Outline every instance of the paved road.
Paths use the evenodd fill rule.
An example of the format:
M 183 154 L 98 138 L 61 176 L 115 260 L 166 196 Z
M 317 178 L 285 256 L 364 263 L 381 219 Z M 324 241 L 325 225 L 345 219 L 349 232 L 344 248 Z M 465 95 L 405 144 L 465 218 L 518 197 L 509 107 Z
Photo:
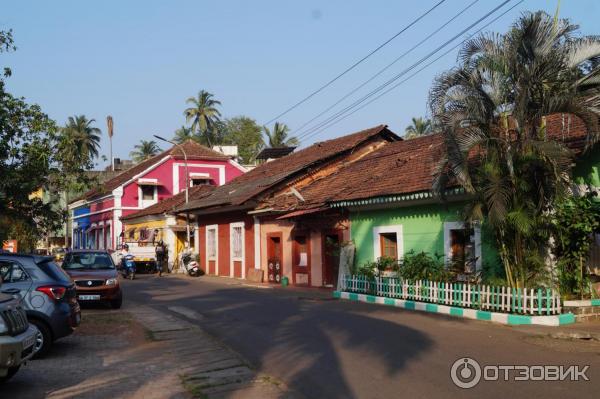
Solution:
M 178 315 L 187 308 L 192 316 L 188 320 L 199 325 L 240 353 L 261 371 L 277 377 L 308 398 L 426 398 L 441 397 L 532 398 L 597 397 L 600 390 L 600 345 L 597 341 L 575 342 L 537 337 L 524 329 L 361 303 L 353 303 L 339 300 L 311 299 L 311 295 L 297 291 L 278 289 L 262 289 L 239 285 L 226 279 L 209 278 L 187 279 L 170 276 L 162 278 L 143 276 L 139 280 L 124 282 L 126 298 L 165 311 L 178 310 Z M 455 360 L 466 356 L 473 358 L 483 364 L 522 365 L 591 365 L 587 373 L 590 382 L 482 382 L 473 389 L 463 390 L 454 386 L 450 378 L 450 369 Z

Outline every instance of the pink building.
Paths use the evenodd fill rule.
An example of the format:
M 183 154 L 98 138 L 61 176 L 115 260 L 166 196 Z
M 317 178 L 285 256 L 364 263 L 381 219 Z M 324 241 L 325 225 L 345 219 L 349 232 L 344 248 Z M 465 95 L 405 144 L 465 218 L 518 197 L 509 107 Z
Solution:
M 78 200 L 69 205 L 72 222 L 73 237 L 80 236 L 86 239 L 73 242 L 84 242 L 86 248 L 117 249 L 118 240 L 123 228 L 120 218 L 155 204 L 184 190 L 186 182 L 186 165 L 183 152 L 187 155 L 187 164 L 190 186 L 210 184 L 219 187 L 245 172 L 245 168 L 227 156 L 196 143 L 191 140 L 174 147 L 140 163 L 86 193 Z

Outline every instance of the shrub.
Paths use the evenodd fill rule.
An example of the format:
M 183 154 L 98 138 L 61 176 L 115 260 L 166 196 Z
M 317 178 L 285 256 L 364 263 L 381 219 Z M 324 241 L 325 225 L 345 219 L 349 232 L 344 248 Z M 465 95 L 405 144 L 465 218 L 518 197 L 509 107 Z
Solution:
M 403 258 L 401 267 L 399 269 L 399 274 L 403 279 L 414 280 L 429 280 L 442 281 L 448 278 L 448 274 L 443 261 L 443 255 L 436 254 L 432 257 L 426 252 L 422 251 L 418 253 L 411 249 Z

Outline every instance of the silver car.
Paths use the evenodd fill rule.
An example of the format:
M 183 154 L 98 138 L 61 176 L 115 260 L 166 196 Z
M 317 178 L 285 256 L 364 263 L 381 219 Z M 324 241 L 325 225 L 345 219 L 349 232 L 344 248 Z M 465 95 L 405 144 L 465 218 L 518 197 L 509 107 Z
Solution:
M 19 254 L 0 253 L 0 276 L 2 280 L 1 292 L 5 294 L 15 295 L 19 294 L 22 298 L 22 304 L 26 312 L 29 322 L 37 327 L 38 331 L 36 338 L 36 356 L 41 356 L 46 353 L 54 341 L 71 334 L 80 323 L 81 317 L 80 307 L 77 301 L 75 285 L 70 278 L 54 261 L 53 257 Z

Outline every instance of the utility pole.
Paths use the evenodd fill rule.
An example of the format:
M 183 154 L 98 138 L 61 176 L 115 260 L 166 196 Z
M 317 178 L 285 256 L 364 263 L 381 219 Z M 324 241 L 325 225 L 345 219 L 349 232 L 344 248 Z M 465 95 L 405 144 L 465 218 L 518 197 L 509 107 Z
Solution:
M 112 146 L 113 128 L 113 119 L 111 115 L 107 116 L 107 125 L 108 129 L 107 131 L 109 138 L 110 155 L 111 171 L 115 172 L 114 171 L 114 162 L 112 150 Z

